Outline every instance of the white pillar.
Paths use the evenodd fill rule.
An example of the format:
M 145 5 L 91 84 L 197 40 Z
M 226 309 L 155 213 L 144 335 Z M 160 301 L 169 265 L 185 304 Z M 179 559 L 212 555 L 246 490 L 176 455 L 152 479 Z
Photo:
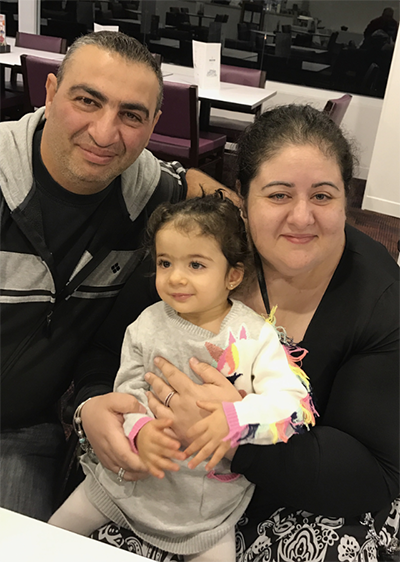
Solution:
M 24 32 L 36 34 L 40 34 L 40 0 L 18 0 L 18 29 L 20 32 Z
M 400 41 L 399 38 L 396 42 L 384 99 L 367 181 L 365 192 L 362 205 L 362 209 L 376 212 L 400 218 L 400 103 Z

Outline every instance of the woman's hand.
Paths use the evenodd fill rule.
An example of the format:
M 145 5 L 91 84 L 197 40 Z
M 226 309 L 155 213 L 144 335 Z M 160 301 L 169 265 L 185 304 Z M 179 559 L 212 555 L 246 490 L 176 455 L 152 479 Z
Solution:
M 190 366 L 199 378 L 203 380 L 204 384 L 196 384 L 164 358 L 156 358 L 155 363 L 168 381 L 169 385 L 152 373 L 147 373 L 145 377 L 147 382 L 151 385 L 154 393 L 148 393 L 149 406 L 157 419 L 173 419 L 172 428 L 182 445 L 187 446 L 191 442 L 187 436 L 187 431 L 196 423 L 209 415 L 209 412 L 198 407 L 196 401 L 211 402 L 233 402 L 242 400 L 242 396 L 228 380 L 215 368 L 194 358 L 190 359 Z M 172 390 L 176 391 L 169 403 L 169 407 L 164 406 L 165 399 Z
M 189 447 L 185 450 L 185 454 L 189 457 L 196 453 L 195 457 L 188 462 L 188 467 L 192 469 L 196 468 L 200 463 L 212 455 L 204 469 L 211 471 L 222 459 L 231 448 L 231 444 L 230 440 L 225 440 L 229 433 L 229 427 L 222 404 L 213 402 L 199 402 L 198 406 L 211 413 L 208 417 L 196 423 L 188 432 L 188 437 L 194 440 Z
M 125 471 L 123 478 L 128 481 L 133 481 L 145 478 L 149 476 L 146 466 L 132 450 L 123 430 L 123 414 L 145 412 L 145 408 L 131 395 L 120 393 L 111 393 L 94 397 L 84 404 L 81 412 L 82 424 L 87 437 L 101 464 L 116 474 L 122 467 Z

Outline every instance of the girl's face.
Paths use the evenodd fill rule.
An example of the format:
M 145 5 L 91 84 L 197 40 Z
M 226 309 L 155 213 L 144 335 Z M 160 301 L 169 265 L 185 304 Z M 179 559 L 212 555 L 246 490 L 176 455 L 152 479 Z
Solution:
M 214 238 L 201 235 L 197 229 L 187 233 L 175 228 L 174 223 L 168 223 L 157 232 L 155 241 L 156 251 L 156 288 L 161 299 L 175 309 L 181 317 L 197 325 L 201 325 L 213 318 L 226 313 L 229 307 L 228 298 L 229 292 L 240 284 L 244 273 L 240 270 L 230 267 L 217 242 Z
M 345 205 L 345 190 L 339 167 L 335 159 L 327 156 L 317 147 L 310 145 L 297 146 L 289 145 L 284 148 L 275 156 L 261 165 L 258 173 L 251 183 L 246 208 L 249 230 L 254 243 L 263 261 L 284 276 L 291 276 L 312 271 L 319 265 L 325 262 L 329 264 L 339 260 L 344 247 Z

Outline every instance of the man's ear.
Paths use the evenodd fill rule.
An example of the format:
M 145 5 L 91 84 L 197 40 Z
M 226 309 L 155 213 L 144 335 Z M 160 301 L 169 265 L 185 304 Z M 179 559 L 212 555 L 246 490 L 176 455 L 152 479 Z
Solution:
M 226 283 L 227 281 L 227 289 L 229 289 L 229 291 L 233 291 L 235 288 L 239 286 L 243 279 L 244 275 L 244 267 L 242 263 L 238 263 L 235 267 L 231 267 L 228 273 Z
M 46 108 L 45 111 L 45 115 L 46 119 L 48 118 L 48 114 L 55 95 L 57 90 L 57 80 L 56 76 L 52 73 L 50 73 L 47 78 L 46 85 L 46 99 L 45 104 Z
M 159 119 L 162 113 L 160 109 L 155 116 L 153 120 L 153 122 L 151 130 L 145 146 L 147 147 L 148 144 L 150 140 L 150 138 Z

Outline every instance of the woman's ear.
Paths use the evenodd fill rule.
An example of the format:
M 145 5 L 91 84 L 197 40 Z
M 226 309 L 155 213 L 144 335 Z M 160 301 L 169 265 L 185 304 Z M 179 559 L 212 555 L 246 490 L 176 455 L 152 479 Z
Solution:
M 228 273 L 226 282 L 227 284 L 227 290 L 232 291 L 239 286 L 243 279 L 244 275 L 244 267 L 242 263 L 238 263 L 235 267 L 231 267 Z

